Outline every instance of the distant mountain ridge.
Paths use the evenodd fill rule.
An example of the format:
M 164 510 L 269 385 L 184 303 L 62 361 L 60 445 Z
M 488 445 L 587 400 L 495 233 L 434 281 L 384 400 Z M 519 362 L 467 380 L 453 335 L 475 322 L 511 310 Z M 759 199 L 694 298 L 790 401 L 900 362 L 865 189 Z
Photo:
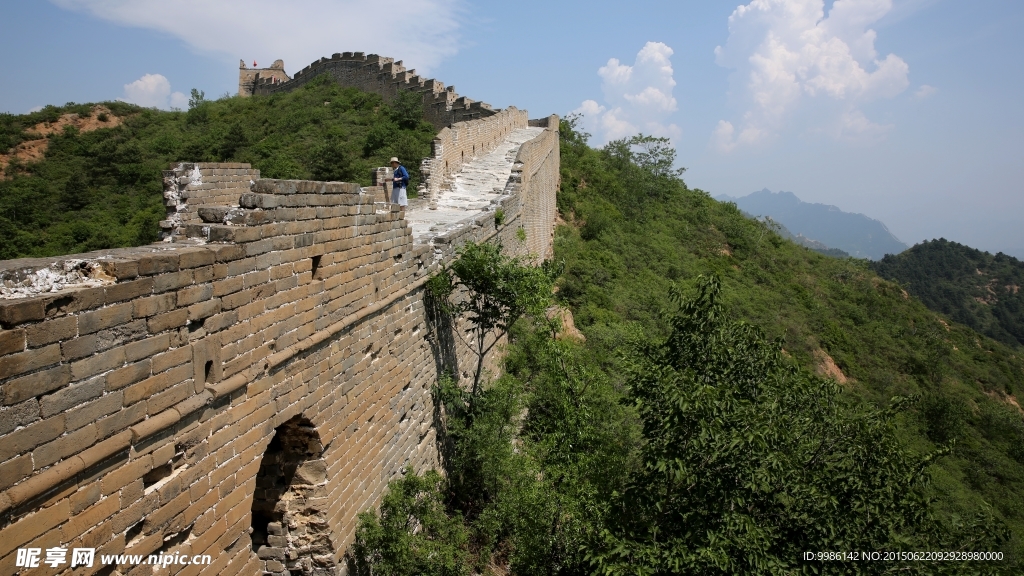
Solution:
M 761 217 L 769 217 L 782 225 L 796 236 L 821 243 L 828 247 L 841 250 L 855 257 L 878 260 L 887 254 L 897 254 L 907 249 L 907 245 L 894 236 L 882 222 L 862 214 L 845 212 L 835 206 L 817 203 L 804 202 L 791 192 L 772 192 L 766 188 L 747 196 L 736 198 L 725 195 L 717 196 L 717 200 L 733 202 L 743 211 Z
M 1002 253 L 994 255 L 940 238 L 918 244 L 899 255 L 890 255 L 870 265 L 883 278 L 898 281 L 927 306 L 992 338 L 1011 345 L 1024 345 L 1024 292 L 1020 291 L 1024 283 L 1024 262 Z
M 741 213 L 750 218 L 769 222 L 776 227 L 776 231 L 783 237 L 803 246 L 827 256 L 838 258 L 849 258 L 850 254 L 837 248 L 832 248 L 819 241 L 808 238 L 801 235 L 795 235 L 779 222 L 769 217 L 758 217 L 741 210 Z

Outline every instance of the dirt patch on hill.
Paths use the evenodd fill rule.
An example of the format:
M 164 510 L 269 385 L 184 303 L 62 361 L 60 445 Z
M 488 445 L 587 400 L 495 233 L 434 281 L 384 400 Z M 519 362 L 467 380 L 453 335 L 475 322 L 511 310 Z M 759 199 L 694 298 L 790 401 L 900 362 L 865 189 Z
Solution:
M 1024 407 L 1023 409 L 1014 395 L 1009 395 L 1002 392 L 994 391 L 986 391 L 985 394 L 995 399 L 1010 405 L 1020 412 L 1024 414 Z
M 573 315 L 569 309 L 559 306 L 551 306 L 546 311 L 546 317 L 550 320 L 556 318 L 560 321 L 560 325 L 558 333 L 556 339 L 569 339 L 581 342 L 586 340 L 584 334 L 575 327 Z
M 846 384 L 849 380 L 834 361 L 832 357 L 823 350 L 819 349 L 814 352 L 814 357 L 816 361 L 816 367 L 815 371 L 818 375 L 833 379 L 842 384 Z
M 83 118 L 76 113 L 63 114 L 56 121 L 39 123 L 27 131 L 30 135 L 39 137 L 21 143 L 13 149 L 4 154 L 0 154 L 0 180 L 5 178 L 4 171 L 13 158 L 23 164 L 32 163 L 42 160 L 48 147 L 48 139 L 51 134 L 63 132 L 66 126 L 73 126 L 83 133 L 103 128 L 113 128 L 123 123 L 123 119 L 113 114 L 106 106 L 97 105 L 92 108 L 91 115 Z M 105 120 L 100 120 L 99 115 L 104 115 Z

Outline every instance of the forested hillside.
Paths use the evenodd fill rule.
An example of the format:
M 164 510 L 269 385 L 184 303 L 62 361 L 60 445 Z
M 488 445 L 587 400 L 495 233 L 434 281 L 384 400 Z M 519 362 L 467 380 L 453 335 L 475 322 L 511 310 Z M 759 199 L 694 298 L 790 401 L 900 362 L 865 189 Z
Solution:
M 380 511 L 364 513 L 352 559 L 356 574 L 864 574 L 1018 574 L 1024 549 L 1024 420 L 1014 398 L 1024 390 L 1024 361 L 1019 352 L 930 311 L 896 284 L 880 278 L 862 260 L 829 258 L 782 238 L 767 226 L 683 183 L 667 141 L 637 137 L 592 150 L 570 120 L 561 125 L 562 182 L 557 204 L 565 223 L 557 228 L 554 261 L 545 267 L 557 304 L 569 307 L 585 340 L 578 341 L 560 315 L 514 304 L 530 290 L 511 262 L 482 261 L 476 247 L 462 253 L 471 260 L 443 273 L 432 329 L 438 334 L 451 293 L 494 304 L 489 313 L 474 316 L 493 322 L 505 310 L 519 310 L 502 376 L 478 390 L 459 389 L 446 379 L 438 384 L 436 399 L 444 408 L 439 432 L 447 476 L 407 474 L 394 483 Z M 802 550 L 984 550 L 1002 553 L 1003 560 L 942 562 L 824 562 L 803 560 Z
M 563 176 L 559 207 L 572 226 L 560 228 L 555 255 L 567 263 L 558 296 L 574 310 L 577 325 L 601 358 L 613 358 L 634 325 L 640 325 L 648 335 L 664 336 L 669 328 L 662 310 L 671 309 L 669 294 L 673 282 L 691 286 L 696 275 L 714 273 L 722 278 L 722 299 L 732 317 L 759 326 L 770 339 L 778 339 L 796 365 L 823 374 L 833 374 L 843 385 L 845 399 L 886 407 L 894 396 L 920 397 L 902 418 L 899 436 L 920 454 L 954 441 L 952 451 L 929 468 L 932 478 L 931 493 L 940 499 L 938 508 L 965 517 L 989 505 L 1014 527 L 1018 554 L 1024 539 L 1024 420 L 1014 398 L 1024 392 L 1024 356 L 1016 350 L 939 316 L 895 285 L 877 276 L 866 261 L 828 258 L 780 238 L 759 222 L 743 217 L 734 204 L 715 202 L 704 191 L 658 185 L 651 175 L 664 171 L 656 158 L 614 144 L 601 151 L 591 150 L 571 130 L 564 131 Z
M 1024 284 L 1024 262 L 1002 253 L 994 255 L 940 238 L 921 243 L 898 255 L 888 255 L 880 261 L 872 263 L 871 267 L 882 277 L 899 282 L 927 306 L 994 339 L 1013 346 L 1024 345 L 1024 293 L 1020 292 Z
M 0 153 L 11 152 L 21 143 L 44 138 L 35 128 L 45 129 L 76 113 L 78 118 L 99 115 L 98 129 L 81 131 L 71 124 L 45 138 L 45 156 L 40 160 L 20 160 L 12 153 L 0 181 L 0 259 L 76 253 L 105 248 L 140 245 L 156 240 L 165 211 L 162 195 L 162 172 L 173 162 L 249 162 L 265 177 L 347 181 L 370 184 L 372 170 L 396 156 L 404 160 L 416 187 L 420 159 L 428 155 L 435 129 L 423 120 L 419 99 L 407 98 L 387 106 L 379 96 L 317 80 L 289 94 L 250 98 L 229 97 L 213 101 L 194 91 L 189 111 L 166 112 L 117 102 L 104 103 L 103 108 L 87 105 L 50 106 L 28 115 L 0 114 Z

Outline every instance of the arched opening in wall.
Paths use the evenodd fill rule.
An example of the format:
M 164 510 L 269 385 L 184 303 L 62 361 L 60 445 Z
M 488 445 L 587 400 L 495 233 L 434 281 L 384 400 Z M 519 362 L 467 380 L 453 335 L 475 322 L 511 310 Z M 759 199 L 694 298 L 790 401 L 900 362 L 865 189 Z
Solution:
M 252 546 L 261 561 L 264 574 L 280 576 L 334 576 L 336 568 L 334 560 L 335 543 L 331 535 L 327 521 L 327 467 L 323 457 L 323 447 L 318 434 L 310 421 L 298 415 L 278 427 L 264 454 L 257 476 L 252 508 Z

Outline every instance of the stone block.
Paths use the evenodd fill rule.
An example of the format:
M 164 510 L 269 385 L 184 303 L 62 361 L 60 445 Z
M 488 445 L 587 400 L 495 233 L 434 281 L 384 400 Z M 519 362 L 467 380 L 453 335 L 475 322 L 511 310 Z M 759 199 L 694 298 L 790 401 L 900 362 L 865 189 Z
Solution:
M 0 355 L 5 355 L 14 353 L 24 351 L 26 347 L 26 337 L 25 330 L 21 329 L 14 329 L 12 330 L 4 330 L 0 331 Z
M 153 373 L 158 374 L 172 367 L 180 365 L 189 361 L 192 359 L 192 351 L 190 347 L 180 347 L 152 357 L 152 367 Z
M 139 275 L 151 275 L 177 271 L 179 268 L 178 256 L 175 252 L 168 251 L 154 253 L 142 256 L 139 260 Z
M 10 406 L 0 407 L 0 436 L 11 432 L 17 428 L 23 426 L 40 419 L 39 403 L 36 399 L 31 398 Z
M 177 292 L 177 307 L 185 307 L 200 302 L 208 300 L 213 297 L 213 285 L 208 283 L 206 284 L 194 285 L 183 288 Z
M 34 466 L 37 470 L 80 452 L 92 445 L 96 439 L 96 425 L 89 425 L 40 446 L 32 452 Z
M 111 391 L 119 389 L 143 380 L 149 377 L 152 371 L 152 361 L 148 358 L 141 361 L 110 372 L 106 376 L 106 390 Z
M 142 318 L 151 316 L 174 309 L 176 304 L 176 295 L 173 292 L 137 299 L 133 301 L 133 316 L 136 318 Z
M 21 374 L 27 373 L 59 362 L 61 358 L 60 345 L 53 344 L 43 348 L 35 349 L 0 357 L 0 380 Z
M 26 327 L 25 332 L 28 342 L 28 346 L 35 348 L 56 342 L 68 340 L 77 336 L 78 324 L 78 320 L 76 316 L 67 316 L 44 321 Z M 0 342 L 0 348 L 2 348 L 2 342 Z
M 45 316 L 45 304 L 43 298 L 37 297 L 33 298 L 21 300 L 0 301 L 0 327 L 6 328 L 10 328 L 18 324 L 33 321 L 42 320 Z
M 66 385 L 71 381 L 70 365 L 62 365 L 9 381 L 4 384 L 3 391 L 3 403 L 7 405 L 16 404 L 32 397 L 46 393 Z
M 216 261 L 216 253 L 210 249 L 204 248 L 197 248 L 184 251 L 180 254 L 179 265 L 181 269 L 194 268 L 211 265 Z
M 5 461 L 15 456 L 30 452 L 38 446 L 57 438 L 64 432 L 64 415 L 59 415 L 52 418 L 37 421 L 4 437 L 3 442 L 0 442 L 0 462 Z
M 152 292 L 154 284 L 153 278 L 143 278 L 141 279 L 119 283 L 105 288 L 105 302 L 109 304 L 134 299 Z
M 177 272 L 161 274 L 155 277 L 154 282 L 154 293 L 162 293 L 171 290 L 176 290 L 193 283 L 193 274 L 192 270 L 182 270 Z
M 65 416 L 67 430 L 74 430 L 93 422 L 96 422 L 102 418 L 118 411 L 122 408 L 123 402 L 123 394 L 120 391 L 106 394 L 95 400 L 79 406 L 68 411 Z
M 43 396 L 40 400 L 41 417 L 46 418 L 65 411 L 76 406 L 83 404 L 102 395 L 104 388 L 104 378 L 93 378 L 84 382 L 65 387 L 52 394 Z
M 56 527 L 68 519 L 70 515 L 69 501 L 65 499 L 58 502 L 51 506 L 43 508 L 28 515 L 9 526 L 3 531 L 4 537 L 0 539 L 0 557 L 6 557 L 18 547 Z
M 168 335 L 165 334 L 130 343 L 125 346 L 126 362 L 133 362 L 153 356 L 168 349 L 170 343 L 170 339 Z
M 188 307 L 188 317 L 189 321 L 198 321 L 209 317 L 220 312 L 221 308 L 221 300 L 215 297 L 214 299 L 194 304 Z
M 82 313 L 79 317 L 79 334 L 84 335 L 129 322 L 132 318 L 132 303 L 124 303 L 110 306 L 94 311 Z
M 139 272 L 139 264 L 137 260 L 129 259 L 109 259 L 100 261 L 100 265 L 106 273 L 117 278 L 118 281 L 132 279 L 137 277 Z
M 188 309 L 179 309 L 172 312 L 157 315 L 149 319 L 147 322 L 149 332 L 154 334 L 182 327 L 186 325 L 189 319 Z
M 0 490 L 5 489 L 26 478 L 32 473 L 32 459 L 29 454 L 25 454 L 1 464 L 0 465 Z
M 109 350 L 78 361 L 71 364 L 71 371 L 72 379 L 79 380 L 87 378 L 121 366 L 125 363 L 124 347 Z

